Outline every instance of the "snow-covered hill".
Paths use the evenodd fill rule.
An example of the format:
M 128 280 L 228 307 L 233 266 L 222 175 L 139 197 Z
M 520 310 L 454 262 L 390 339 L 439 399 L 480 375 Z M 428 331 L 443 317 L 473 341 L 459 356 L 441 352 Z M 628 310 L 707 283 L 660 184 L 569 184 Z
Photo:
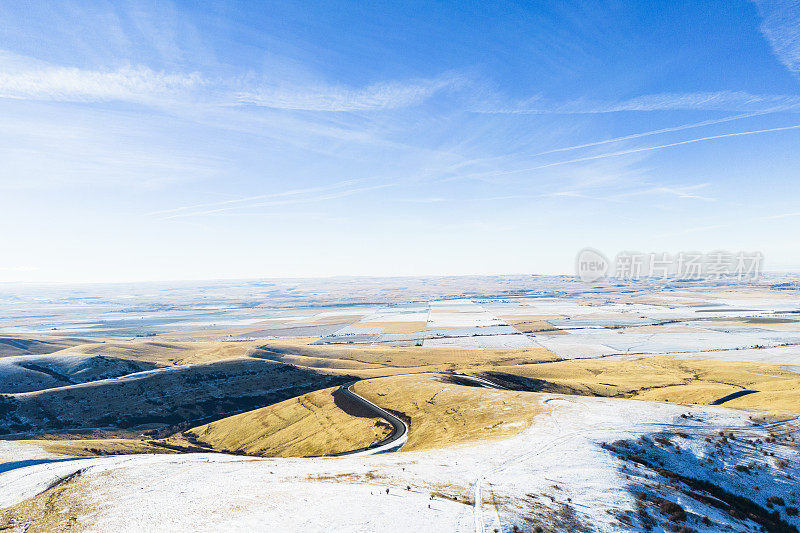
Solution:
M 312 459 L 265 459 L 212 454 L 118 456 L 68 460 L 45 459 L 25 443 L 5 442 L 2 451 L 11 461 L 0 466 L 0 506 L 20 504 L 5 513 L 7 522 L 22 526 L 35 500 L 22 501 L 79 471 L 61 485 L 57 496 L 51 490 L 37 497 L 64 511 L 61 517 L 80 529 L 111 531 L 169 530 L 174 531 L 266 530 L 284 531 L 540 531 L 636 531 L 741 531 L 766 525 L 770 531 L 791 531 L 800 524 L 797 514 L 800 460 L 792 423 L 760 427 L 743 411 L 624 400 L 550 395 L 534 395 L 551 408 L 529 428 L 515 437 L 435 450 L 356 457 Z

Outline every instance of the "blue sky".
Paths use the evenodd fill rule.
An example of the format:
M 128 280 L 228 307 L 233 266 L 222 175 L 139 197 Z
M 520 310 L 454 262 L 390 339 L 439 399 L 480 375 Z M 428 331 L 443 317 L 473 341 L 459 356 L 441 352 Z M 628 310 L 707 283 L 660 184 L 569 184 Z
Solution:
M 96 281 L 297 276 L 507 273 L 571 273 L 576 252 L 587 245 L 607 252 L 762 251 L 767 269 L 800 270 L 800 6 L 795 0 L 723 2 L 582 2 L 580 6 L 501 3 L 395 2 L 225 2 L 3 3 L 0 10 L 0 195 L 1 281 Z

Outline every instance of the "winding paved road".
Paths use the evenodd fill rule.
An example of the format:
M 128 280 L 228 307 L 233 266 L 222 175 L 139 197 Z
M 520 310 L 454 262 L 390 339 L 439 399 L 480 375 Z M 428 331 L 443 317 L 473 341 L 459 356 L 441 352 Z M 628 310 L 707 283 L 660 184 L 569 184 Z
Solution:
M 354 381 L 340 386 L 340 391 L 353 401 L 379 417 L 391 424 L 393 429 L 389 436 L 382 440 L 365 447 L 332 455 L 337 456 L 369 455 L 388 452 L 399 451 L 407 441 L 408 435 L 408 426 L 405 421 L 357 394 L 349 388 L 358 381 Z
M 351 386 L 359 381 L 363 381 L 409 375 L 423 375 L 427 374 L 451 376 L 473 382 L 482 387 L 489 388 L 506 389 L 487 379 L 469 375 L 451 372 L 423 372 L 421 373 L 397 374 L 364 379 L 347 383 L 340 387 L 341 392 L 379 418 L 386 420 L 391 425 L 393 429 L 389 436 L 382 440 L 365 447 L 335 454 L 331 456 L 370 455 L 389 452 L 400 451 L 407 441 L 409 427 L 405 421 L 357 394 L 351 390 Z

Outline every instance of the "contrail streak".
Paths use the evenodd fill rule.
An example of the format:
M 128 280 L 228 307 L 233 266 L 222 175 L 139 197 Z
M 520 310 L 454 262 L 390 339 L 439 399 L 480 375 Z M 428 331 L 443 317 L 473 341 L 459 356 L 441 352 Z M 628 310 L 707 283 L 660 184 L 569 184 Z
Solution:
M 531 157 L 572 150 L 590 147 L 649 136 L 679 131 L 717 124 L 773 113 L 776 111 L 774 110 L 763 111 L 726 117 L 721 119 L 701 121 L 697 123 L 687 124 L 619 137 L 588 143 L 553 149 L 533 154 Z
M 161 218 L 163 220 L 199 216 L 204 216 L 217 214 L 230 211 L 260 207 L 270 207 L 322 201 L 341 198 L 368 191 L 389 187 L 394 184 L 386 184 L 343 190 L 334 192 L 324 195 L 320 195 L 309 197 L 293 198 L 289 198 L 281 200 L 263 201 L 254 203 L 216 208 L 212 210 L 184 212 L 172 214 Z M 262 196 L 245 199 L 251 201 L 263 197 Z
M 236 199 L 180 207 L 148 213 L 148 216 L 163 215 L 204 208 L 239 204 L 259 200 L 275 198 L 289 197 L 312 193 L 316 193 L 330 191 L 357 184 L 366 181 L 362 179 L 354 179 L 340 182 L 327 186 L 314 187 L 299 189 L 295 189 L 283 192 L 259 195 Z
M 511 174 L 536 170 L 569 164 L 579 162 L 588 161 L 625 155 L 655 150 L 717 139 L 781 131 L 800 129 L 800 125 L 789 126 L 724 134 L 704 137 L 671 143 L 655 146 L 651 146 L 590 156 L 546 164 L 528 168 L 488 174 L 490 176 Z
M 671 147 L 712 140 L 731 137 L 750 135 L 764 133 L 799 129 L 800 125 L 789 126 L 742 132 L 738 132 L 704 137 L 671 143 L 660 145 L 614 152 L 559 162 L 534 167 L 534 169 L 544 168 L 577 162 L 605 158 Z

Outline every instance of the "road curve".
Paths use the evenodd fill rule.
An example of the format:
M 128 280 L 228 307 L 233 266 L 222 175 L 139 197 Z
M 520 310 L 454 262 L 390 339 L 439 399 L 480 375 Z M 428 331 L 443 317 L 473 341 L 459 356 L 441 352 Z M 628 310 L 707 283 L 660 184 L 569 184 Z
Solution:
M 366 447 L 330 455 L 335 457 L 342 456 L 372 455 L 382 453 L 400 451 L 407 441 L 409 428 L 407 423 L 403 420 L 352 391 L 350 387 L 359 381 L 363 381 L 408 375 L 423 375 L 428 374 L 454 376 L 477 384 L 481 387 L 503 389 L 505 388 L 486 379 L 470 375 L 451 372 L 419 372 L 421 373 L 398 374 L 383 376 L 350 382 L 341 386 L 340 391 L 351 399 L 377 416 L 387 421 L 393 428 L 389 436 Z
M 405 421 L 357 394 L 349 388 L 357 382 L 354 381 L 340 386 L 340 391 L 352 400 L 377 416 L 387 421 L 393 428 L 389 436 L 382 440 L 365 447 L 331 455 L 338 456 L 371 455 L 381 453 L 399 451 L 407 441 L 408 435 L 408 426 Z

